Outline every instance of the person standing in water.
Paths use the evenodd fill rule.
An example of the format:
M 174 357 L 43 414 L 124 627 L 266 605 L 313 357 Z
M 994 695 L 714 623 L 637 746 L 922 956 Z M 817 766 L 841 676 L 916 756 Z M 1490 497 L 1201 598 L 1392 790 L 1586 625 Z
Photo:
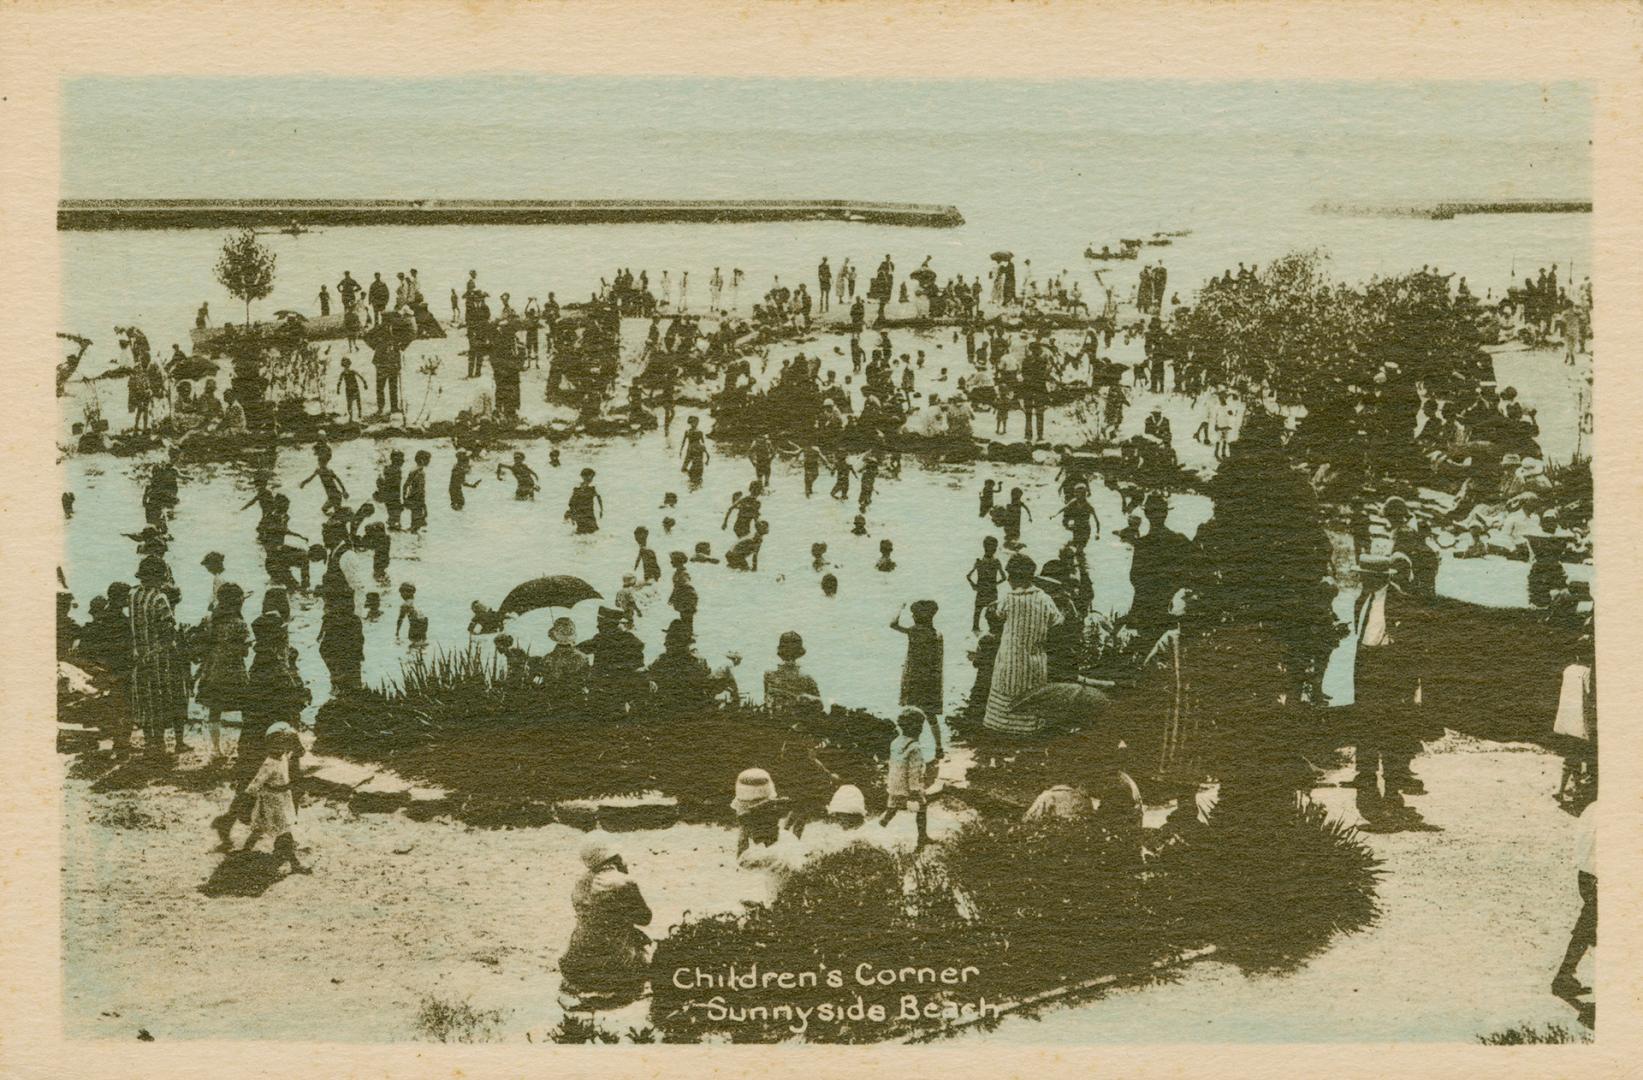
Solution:
M 419 532 L 427 525 L 426 468 L 431 461 L 431 456 L 427 450 L 419 450 L 415 456 L 415 466 L 405 481 L 402 498 L 405 507 L 410 513 L 410 530 L 414 533 Z
M 402 528 L 403 505 L 402 498 L 404 455 L 403 451 L 396 449 L 391 451 L 389 461 L 379 475 L 376 496 L 384 507 L 387 520 L 387 526 L 390 530 L 398 531 Z
M 533 500 L 540 487 L 539 477 L 525 462 L 523 451 L 514 451 L 511 463 L 497 463 L 496 476 L 498 480 L 504 479 L 504 472 L 510 473 L 516 481 L 516 500 L 522 501 Z
M 709 458 L 704 435 L 700 428 L 700 417 L 691 415 L 687 421 L 687 428 L 683 439 L 682 454 L 682 471 L 686 473 L 692 483 L 699 485 Z
M 581 483 L 574 488 L 570 495 L 564 517 L 573 523 L 577 534 L 590 534 L 599 530 L 598 518 L 603 515 L 602 499 L 593 483 L 595 470 L 586 467 L 581 472 Z
M 648 545 L 649 532 L 647 527 L 641 525 L 635 528 L 634 535 L 638 550 L 633 569 L 639 573 L 643 582 L 647 586 L 661 579 L 661 572 L 656 554 Z
M 1022 514 L 1026 515 L 1027 520 L 1032 521 L 1031 509 L 1023 502 L 1023 490 L 1017 487 L 1011 489 L 1009 502 L 1003 506 L 995 508 L 994 519 L 1004 533 L 1004 543 L 1007 548 L 1015 549 L 1021 547 L 1020 538 L 1022 527 Z
M 449 482 L 449 497 L 451 509 L 457 511 L 463 510 L 465 506 L 465 490 L 479 487 L 480 481 L 467 482 L 467 477 L 471 464 L 471 454 L 465 450 L 458 450 L 451 470 Z
M 1065 527 L 1072 533 L 1071 542 L 1081 560 L 1084 556 L 1084 551 L 1092 536 L 1092 523 L 1094 537 L 1099 540 L 1101 527 L 1098 515 L 1089 501 L 1087 485 L 1081 482 L 1074 485 L 1071 496 L 1059 512 Z
M 834 482 L 830 494 L 834 499 L 848 500 L 850 496 L 850 478 L 855 475 L 855 470 L 849 461 L 847 451 L 842 450 L 838 451 L 834 467 Z
M 858 508 L 863 514 L 871 503 L 874 493 L 876 481 L 880 465 L 879 460 L 876 454 L 869 454 L 866 459 L 859 474 L 859 493 Z
M 299 490 L 318 477 L 326 496 L 322 509 L 327 513 L 335 507 L 344 505 L 348 496 L 347 488 L 340 478 L 330 467 L 332 452 L 328 444 L 324 442 L 315 443 L 316 469 L 299 484 Z
M 775 452 L 767 435 L 761 433 L 753 441 L 750 447 L 750 455 L 755 471 L 755 482 L 768 489 L 771 478 L 772 465 Z
M 735 516 L 735 535 L 741 538 L 747 537 L 759 519 L 762 507 L 761 498 L 763 487 L 758 481 L 754 481 L 746 495 L 737 494 L 728 508 L 721 523 L 721 531 L 729 525 L 732 515 Z
M 995 604 L 998 598 L 998 587 L 1005 579 L 1003 567 L 997 557 L 998 539 L 992 535 L 983 538 L 983 553 L 974 563 L 966 579 L 976 594 L 972 622 L 972 632 L 979 632 L 981 619 L 984 612 Z

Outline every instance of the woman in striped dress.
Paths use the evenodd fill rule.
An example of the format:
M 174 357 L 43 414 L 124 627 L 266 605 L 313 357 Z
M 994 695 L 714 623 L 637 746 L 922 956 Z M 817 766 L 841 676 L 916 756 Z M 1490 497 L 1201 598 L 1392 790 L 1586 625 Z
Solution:
M 130 698 L 134 722 L 145 732 L 145 754 L 152 758 L 164 755 L 164 732 L 168 726 L 174 730 L 176 753 L 185 752 L 184 733 L 188 703 L 188 666 L 180 651 L 178 630 L 167 589 L 168 571 L 162 558 L 150 554 L 141 561 L 137 574 L 139 584 L 130 601 L 133 665 Z
M 1045 643 L 1050 630 L 1062 621 L 1061 612 L 1053 600 L 1033 583 L 1037 565 L 1028 557 L 1019 553 L 1010 559 L 1005 570 L 1010 590 L 993 605 L 1004 621 L 994 667 L 984 721 L 988 729 L 1007 734 L 1034 734 L 1044 727 L 1043 719 L 1016 714 L 1015 705 L 1024 696 L 1048 683 Z

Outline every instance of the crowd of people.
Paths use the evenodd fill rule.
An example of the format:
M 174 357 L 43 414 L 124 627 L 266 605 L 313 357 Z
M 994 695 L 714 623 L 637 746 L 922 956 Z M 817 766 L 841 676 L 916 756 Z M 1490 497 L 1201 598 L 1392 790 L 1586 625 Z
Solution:
M 773 573 L 760 557 L 781 498 L 815 498 L 825 470 L 833 499 L 855 502 L 857 536 L 882 482 L 900 475 L 899 434 L 970 439 L 975 409 L 993 410 L 999 436 L 1019 410 L 1026 442 L 1044 442 L 1046 408 L 1068 387 L 1082 394 L 1165 393 L 1176 370 L 1162 265 L 1145 267 L 1134 303 L 1147 318 L 1121 329 L 1112 292 L 1069 350 L 1050 315 L 1091 312 L 1068 275 L 1040 282 L 999 252 L 990 302 L 1009 306 L 1009 318 L 985 309 L 982 279 L 939 278 L 926 262 L 899 282 L 887 255 L 858 296 L 851 260 L 817 265 L 816 292 L 774 281 L 746 322 L 727 316 L 708 329 L 688 311 L 688 276 L 624 271 L 575 310 L 501 293 L 495 310 L 475 271 L 452 297 L 450 327 L 466 330 L 469 379 L 491 366 L 499 414 L 518 415 L 520 370 L 548 362 L 547 391 L 598 413 L 617 379 L 620 317 L 652 319 L 626 408 L 670 433 L 681 382 L 717 377 L 709 411 L 713 436 L 744 450 L 752 474 L 724 510 L 720 528 L 734 536 L 721 561 L 706 540 L 674 539 L 677 494 L 664 499 L 659 522 L 636 529 L 633 566 L 586 636 L 569 615 L 553 621 L 548 652 L 532 656 L 507 630 L 507 615 L 474 601 L 469 634 L 491 638 L 507 679 L 535 687 L 570 712 L 612 721 L 644 711 L 683 715 L 758 696 L 770 711 L 794 717 L 820 712 L 825 696 L 807 670 L 802 629 L 781 633 L 757 696 L 738 680 L 739 655 L 715 667 L 694 646 L 703 616 L 696 575 Z M 302 871 L 293 834 L 309 692 L 290 633 L 292 595 L 316 592 L 323 607 L 316 643 L 333 698 L 362 689 L 366 622 L 381 619 L 396 535 L 429 527 L 428 471 L 448 465 L 448 513 L 463 513 L 483 451 L 468 447 L 390 451 L 368 499 L 348 490 L 324 441 L 313 445 L 314 469 L 290 494 L 262 485 L 246 504 L 264 563 L 231 580 L 219 553 L 179 576 L 169 560 L 170 528 L 183 497 L 175 447 L 147 476 L 134 582 L 112 581 L 78 624 L 72 595 L 59 596 L 58 655 L 92 672 L 125 707 L 109 726 L 116 755 L 130 754 L 136 728 L 144 757 L 162 769 L 184 751 L 193 707 L 214 757 L 232 757 L 233 801 L 213 823 L 226 850 L 243 823 L 246 848 L 271 838 L 277 859 Z M 1390 831 L 1420 826 L 1403 797 L 1422 791 L 1409 763 L 1419 750 L 1421 667 L 1405 613 L 1433 597 L 1443 545 L 1430 528 L 1439 519 L 1464 539 L 1456 555 L 1507 553 L 1531 557 L 1531 602 L 1589 629 L 1590 593 L 1563 577 L 1562 557 L 1578 544 L 1534 502 L 1547 489 L 1534 412 L 1489 384 L 1463 402 L 1411 391 L 1386 371 L 1342 400 L 1340 417 L 1308 417 L 1350 429 L 1375 469 L 1410 460 L 1421 475 L 1451 481 L 1454 502 L 1436 519 L 1395 498 L 1376 507 L 1390 534 L 1390 552 L 1360 557 L 1361 592 L 1353 614 L 1358 710 L 1370 718 L 1356 744 L 1359 807 L 1368 828 Z M 945 647 L 935 600 L 912 601 L 889 624 L 907 644 L 893 733 L 887 729 L 885 825 L 909 810 L 921 846 L 945 738 L 1021 741 L 1065 725 L 1069 689 L 1089 689 L 1098 633 L 1088 548 L 1104 531 L 1089 495 L 1102 459 L 1060 448 L 1055 505 L 1036 508 L 1064 527 L 1064 543 L 1035 559 L 1022 538 L 1035 513 L 1021 490 L 982 486 L 970 571 L 973 683 L 958 712 L 944 683 Z M 1202 552 L 1171 525 L 1168 491 L 1132 487 L 1114 535 L 1129 546 L 1133 602 L 1110 632 L 1132 668 L 1164 672 L 1176 689 L 1161 711 L 1142 779 L 1164 781 L 1187 817 L 1203 770 L 1199 712 L 1184 689 L 1183 658 L 1204 630 L 1195 607 Z M 590 844 L 574 897 L 580 923 L 563 966 L 566 981 L 593 995 L 631 991 L 650 913 L 614 848 Z M 404 348 L 432 321 L 414 268 L 391 290 L 378 273 L 364 286 L 345 273 L 335 289 L 345 318 L 372 350 L 378 413 L 404 412 L 398 372 Z M 868 818 L 860 787 L 840 781 L 828 806 L 792 811 L 763 770 L 750 767 L 735 786 L 740 860 L 779 883 L 782 843 L 817 815 L 846 833 Z M 1572 657 L 1558 720 L 1573 741 L 1563 793 L 1579 792 L 1596 772 L 1590 657 Z M 1221 387 L 1176 387 L 1196 394 L 1203 419 L 1191 437 L 1230 460 L 1247 425 L 1282 426 L 1263 405 Z M 965 364 L 959 373 L 896 349 L 878 325 L 894 296 L 922 318 L 949 318 Z M 836 304 L 848 310 L 848 370 L 799 351 L 773 367 L 752 345 L 804 333 Z M 1126 773 L 1103 795 L 1054 789 L 1033 805 L 1040 816 L 1073 805 L 1139 822 L 1140 788 Z M 672 455 L 693 499 L 715 458 L 701 416 L 690 414 Z M 606 511 L 593 468 L 583 468 L 563 511 L 570 534 L 598 533 Z M 414 584 L 399 575 L 395 636 L 412 660 L 432 639 Z M 1125 449 L 1128 459 L 1174 464 L 1170 421 L 1155 407 Z M 152 424 L 156 366 L 139 331 L 125 330 L 136 365 L 133 416 Z M 543 485 L 525 450 L 513 450 L 494 469 L 518 500 L 535 500 Z M 209 380 L 171 408 L 244 428 Z M 369 385 L 344 357 L 337 383 L 346 422 L 362 420 Z M 315 484 L 321 499 L 308 534 L 293 530 L 293 499 Z M 205 619 L 187 626 L 176 616 L 184 588 L 209 590 Z M 1129 366 L 1109 359 L 1118 333 L 1143 337 L 1145 360 Z M 783 455 L 799 462 L 802 491 L 777 492 L 772 464 Z M 841 586 L 819 540 L 809 567 L 828 596 Z M 636 622 L 665 618 L 661 650 L 648 658 Z M 708 283 L 708 316 L 720 314 L 726 282 L 717 269 Z M 244 575 L 259 573 L 260 609 L 248 619 Z M 884 538 L 876 571 L 895 573 L 895 543 Z M 358 593 L 355 560 L 368 561 L 374 589 Z M 1305 424 L 1281 437 L 1304 450 Z M 1530 320 L 1545 316 L 1548 276 Z M 731 271 L 731 308 L 745 276 Z M 237 714 L 238 744 L 223 736 Z M 651 538 L 679 545 L 660 556 Z

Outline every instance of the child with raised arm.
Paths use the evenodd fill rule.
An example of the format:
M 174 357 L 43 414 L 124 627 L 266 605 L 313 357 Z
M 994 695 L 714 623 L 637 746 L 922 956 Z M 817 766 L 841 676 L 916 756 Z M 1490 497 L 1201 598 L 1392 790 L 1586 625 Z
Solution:
M 516 483 L 516 500 L 533 500 L 540 487 L 539 477 L 525 462 L 525 454 L 520 451 L 514 451 L 511 463 L 497 463 L 496 478 L 502 481 L 505 472 L 512 475 Z
M 902 612 L 908 610 L 906 604 L 897 612 L 889 627 L 907 637 L 907 651 L 902 670 L 899 704 L 919 708 L 934 725 L 943 710 L 944 640 L 932 622 L 939 608 L 935 600 L 922 599 L 911 603 L 912 626 L 904 626 L 901 620 Z

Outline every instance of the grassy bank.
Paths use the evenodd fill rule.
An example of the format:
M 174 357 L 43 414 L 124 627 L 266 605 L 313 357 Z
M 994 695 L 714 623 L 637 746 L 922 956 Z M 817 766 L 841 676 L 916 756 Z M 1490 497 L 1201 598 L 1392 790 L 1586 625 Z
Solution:
M 838 707 L 801 723 L 779 718 L 766 710 L 739 704 L 680 711 L 650 698 L 640 699 L 624 719 L 598 717 L 584 698 L 568 701 L 542 685 L 508 677 L 505 666 L 475 649 L 407 666 L 400 682 L 380 690 L 366 689 L 324 704 L 316 717 L 317 749 L 325 753 L 384 764 L 402 776 L 449 790 L 463 819 L 485 825 L 541 824 L 557 802 L 654 791 L 678 801 L 685 820 L 727 820 L 737 773 L 753 765 L 769 770 L 780 793 L 803 805 L 824 806 L 834 787 L 828 770 L 861 787 L 872 806 L 883 807 L 881 770 L 874 757 L 887 751 L 892 732 L 888 722 L 863 711 Z
M 989 1020 L 979 1001 L 1008 1009 L 1025 998 L 1103 977 L 1143 978 L 1192 950 L 1214 945 L 1218 957 L 1250 971 L 1292 970 L 1341 934 L 1365 928 L 1377 918 L 1378 861 L 1351 831 L 1327 820 L 1320 809 L 1309 808 L 1256 825 L 1212 824 L 1189 833 L 1148 836 L 1144 853 L 1135 838 L 1111 834 L 1092 823 L 985 818 L 923 856 L 901 855 L 862 844 L 813 860 L 789 878 L 773 903 L 738 914 L 686 921 L 659 944 L 654 961 L 652 1024 L 668 1040 L 864 1042 L 941 1030 L 959 1019 Z M 720 973 L 732 965 L 744 972 L 815 973 L 814 984 L 787 988 L 678 988 L 675 971 Z M 932 978 L 863 985 L 862 966 L 871 972 L 920 969 L 968 972 L 953 986 Z M 908 1017 L 905 1002 L 914 994 L 921 1015 Z

